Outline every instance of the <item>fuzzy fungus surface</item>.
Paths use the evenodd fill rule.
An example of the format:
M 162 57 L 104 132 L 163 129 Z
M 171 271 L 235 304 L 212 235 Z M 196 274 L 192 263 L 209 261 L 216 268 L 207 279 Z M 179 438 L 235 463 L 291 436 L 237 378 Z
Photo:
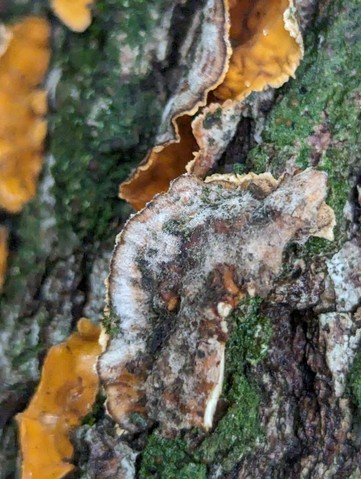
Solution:
M 263 297 L 270 291 L 281 267 L 284 248 L 292 241 L 304 242 L 312 235 L 332 239 L 334 213 L 325 203 L 327 174 L 310 169 L 293 176 L 286 176 L 277 181 L 268 174 L 243 177 L 218 176 L 206 183 L 196 177 L 184 175 L 173 182 L 168 193 L 158 196 L 141 211 L 130 219 L 117 239 L 108 282 L 109 310 L 112 326 L 112 334 L 98 364 L 99 374 L 107 395 L 107 407 L 110 414 L 122 427 L 131 431 L 137 430 L 134 413 L 145 415 L 150 425 L 154 420 L 159 422 L 165 434 L 184 428 L 200 427 L 210 429 L 222 389 L 225 349 L 229 331 L 227 318 L 243 297 L 257 295 Z
M 51 0 L 51 6 L 56 16 L 71 30 L 75 32 L 83 32 L 90 26 L 92 19 L 91 7 L 95 2 L 95 0 Z
M 80 425 L 80 419 L 89 413 L 96 397 L 99 383 L 95 368 L 96 359 L 100 353 L 99 338 L 100 328 L 87 319 L 83 318 L 77 324 L 78 331 L 72 334 L 65 342 L 51 348 L 46 358 L 43 368 L 39 386 L 27 409 L 17 416 L 22 457 L 22 479 L 61 478 L 73 470 L 74 466 L 70 463 L 73 453 L 73 448 L 69 436 L 72 428 Z
M 0 207 L 12 213 L 16 213 L 20 211 L 26 202 L 34 197 L 36 190 L 37 179 L 42 166 L 43 158 L 43 145 L 47 130 L 47 123 L 44 117 L 47 111 L 47 105 L 46 92 L 39 87 L 44 78 L 48 67 L 50 55 L 49 39 L 50 35 L 50 26 L 45 18 L 35 17 L 28 17 L 8 28 L 8 43 L 0 61 Z

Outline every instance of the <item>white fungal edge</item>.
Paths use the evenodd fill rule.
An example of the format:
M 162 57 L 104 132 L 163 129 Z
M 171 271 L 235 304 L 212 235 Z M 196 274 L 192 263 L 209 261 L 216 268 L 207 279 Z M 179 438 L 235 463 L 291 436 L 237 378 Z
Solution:
M 215 413 L 219 398 L 222 392 L 222 389 L 224 377 L 225 359 L 225 346 L 226 345 L 222 344 L 222 353 L 220 366 L 219 371 L 219 376 L 218 381 L 211 392 L 208 398 L 205 411 L 203 424 L 204 428 L 208 431 L 212 427 L 213 423 L 213 418 Z
M 296 8 L 293 0 L 289 0 L 289 7 L 285 11 L 283 15 L 285 29 L 290 33 L 291 37 L 295 39 L 300 48 L 301 52 L 301 59 L 304 55 L 304 48 L 303 39 L 299 27 L 297 19 L 295 15 L 296 11 Z

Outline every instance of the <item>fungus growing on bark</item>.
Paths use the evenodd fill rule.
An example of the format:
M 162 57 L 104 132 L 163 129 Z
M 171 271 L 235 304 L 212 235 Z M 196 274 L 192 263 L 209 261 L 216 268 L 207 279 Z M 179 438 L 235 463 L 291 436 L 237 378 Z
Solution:
M 8 231 L 6 227 L 4 226 L 0 226 L 0 292 L 1 292 L 5 279 L 6 269 L 7 269 L 8 247 Z
M 20 211 L 25 203 L 35 195 L 37 178 L 41 168 L 43 159 L 43 144 L 47 130 L 47 124 L 43 117 L 47 112 L 46 92 L 38 88 L 47 70 L 50 56 L 49 43 L 50 28 L 48 23 L 45 19 L 37 17 L 29 17 L 9 28 L 11 37 L 4 54 L 0 58 L 0 115 L 1 121 L 0 130 L 0 207 L 12 213 L 16 213 Z
M 283 85 L 295 72 L 303 55 L 303 42 L 294 13 L 293 0 L 230 0 L 231 31 L 230 36 L 232 41 L 233 51 L 228 71 L 224 81 L 214 92 L 215 96 L 223 100 L 231 98 L 239 100 L 244 98 L 253 91 L 261 91 L 268 86 L 277 88 Z
M 73 452 L 73 447 L 70 441 L 69 436 L 71 429 L 78 426 L 82 417 L 89 413 L 96 397 L 99 383 L 95 368 L 96 361 L 101 349 L 98 343 L 100 328 L 87 319 L 83 318 L 77 324 L 78 331 L 72 334 L 65 342 L 55 346 L 50 349 L 44 363 L 39 386 L 28 407 L 25 411 L 17 416 L 22 456 L 22 479 L 38 478 L 62 478 L 75 467 L 70 463 Z
M 193 41 L 197 46 L 195 57 L 191 56 L 193 63 L 179 83 L 178 88 L 171 97 L 165 108 L 162 122 L 155 147 L 127 181 L 120 186 L 120 197 L 128 201 L 137 209 L 141 208 L 158 192 L 166 191 L 170 181 L 185 171 L 188 162 L 187 171 L 202 177 L 214 166 L 234 134 L 242 109 L 241 101 L 253 91 L 262 91 L 268 86 L 279 87 L 294 75 L 303 54 L 302 40 L 295 17 L 292 0 L 231 0 L 229 9 L 227 2 L 216 2 L 209 0 L 204 8 L 205 18 L 202 23 L 202 35 L 199 41 Z M 201 106 L 207 103 L 207 93 L 212 92 L 224 104 L 211 104 L 192 122 L 192 118 L 183 115 L 195 115 Z M 228 44 L 229 27 L 233 51 L 229 61 L 231 49 Z M 211 115 L 214 121 L 211 128 L 206 126 L 207 120 Z M 183 123 L 181 128 L 176 125 L 181 119 Z
M 12 36 L 11 31 L 5 25 L 0 23 L 0 57 L 4 54 L 7 49 L 7 48 Z
M 51 0 L 51 6 L 56 16 L 71 30 L 75 32 L 84 32 L 89 26 L 91 24 L 92 18 L 91 8 L 95 1 L 96 0 Z
M 228 337 L 228 316 L 245 295 L 267 296 L 280 269 L 284 249 L 290 241 L 305 242 L 311 234 L 331 238 L 334 221 L 333 211 L 325 204 L 327 175 L 323 172 L 309 169 L 292 177 L 286 175 L 278 182 L 268 174 L 243 177 L 218 176 L 206 183 L 194 176 L 184 175 L 175 180 L 166 194 L 158 195 L 141 211 L 130 219 L 118 238 L 111 264 L 108 286 L 108 304 L 113 334 L 98 362 L 99 374 L 107 395 L 107 411 L 123 428 L 133 431 L 138 427 L 132 421 L 133 413 L 143 414 L 151 421 L 159 421 L 165 434 L 181 428 L 201 427 L 208 429 L 212 426 L 214 413 L 222 387 L 225 343 Z
M 224 79 L 228 66 L 231 50 L 228 38 L 229 24 L 227 7 L 224 3 L 217 0 L 207 0 L 205 5 L 197 14 L 191 32 L 197 31 L 199 35 L 196 40 L 192 38 L 184 42 L 188 47 L 185 56 L 184 74 L 179 80 L 177 88 L 171 96 L 164 109 L 162 120 L 155 146 L 141 164 L 133 173 L 129 179 L 120 186 L 120 197 L 125 199 L 137 209 L 142 208 L 155 194 L 168 189 L 170 181 L 185 172 L 185 167 L 192 158 L 192 154 L 197 148 L 197 144 L 193 136 L 191 125 L 192 117 L 200 107 L 206 105 L 208 93 L 216 88 Z

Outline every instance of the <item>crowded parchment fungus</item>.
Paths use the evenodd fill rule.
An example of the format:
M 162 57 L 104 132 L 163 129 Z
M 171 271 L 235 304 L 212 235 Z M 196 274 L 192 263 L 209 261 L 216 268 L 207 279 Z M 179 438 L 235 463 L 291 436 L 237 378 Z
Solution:
M 234 133 L 242 111 L 241 101 L 253 91 L 261 91 L 268 87 L 280 87 L 294 74 L 303 55 L 302 39 L 295 18 L 292 0 L 231 0 L 229 7 L 227 2 L 216 2 L 209 0 L 204 8 L 206 20 L 203 24 L 201 37 L 194 42 L 197 46 L 193 61 L 165 108 L 162 122 L 156 142 L 157 146 L 153 148 L 149 154 L 128 180 L 120 186 L 120 197 L 132 204 L 136 209 L 140 209 L 158 192 L 166 191 L 170 181 L 184 172 L 188 163 L 187 171 L 202 177 L 215 165 Z M 193 117 L 207 101 L 207 95 L 211 92 L 224 103 L 210 105 L 192 122 Z M 216 125 L 210 132 L 206 120 L 211 117 Z M 176 123 L 183 121 L 182 128 Z M 228 47 L 231 40 L 232 48 Z
M 91 8 L 95 0 L 51 0 L 51 6 L 56 16 L 71 30 L 75 32 L 84 32 L 89 26 L 91 24 L 92 18 Z
M 231 99 L 240 100 L 244 98 L 253 91 L 261 91 L 268 86 L 277 88 L 283 85 L 295 72 L 303 55 L 303 45 L 297 22 L 294 16 L 295 11 L 292 0 L 230 0 L 230 13 L 231 23 L 230 36 L 233 48 L 233 52 L 227 74 L 223 83 L 218 87 L 214 93 L 221 100 Z
M 228 11 L 225 3 L 217 0 L 207 0 L 204 6 L 195 16 L 193 28 L 189 30 L 199 32 L 196 40 L 189 38 L 184 42 L 186 46 L 184 72 L 175 91 L 171 96 L 164 109 L 162 120 L 155 146 L 129 179 L 120 186 L 120 196 L 132 204 L 135 208 L 140 209 L 158 192 L 167 190 L 170 181 L 185 172 L 185 166 L 192 158 L 193 151 L 197 149 L 197 144 L 193 136 L 191 127 L 192 117 L 200 107 L 206 105 L 208 93 L 216 88 L 223 80 L 227 71 L 231 50 L 229 40 L 229 26 Z
M 8 28 L 3 24 L 0 23 L 0 57 L 4 54 L 7 49 L 7 48 L 12 37 L 12 34 L 9 28 Z
M 98 361 L 99 374 L 107 395 L 107 408 L 109 413 L 123 428 L 133 431 L 137 429 L 133 413 L 144 414 L 150 423 L 157 420 L 166 434 L 182 428 L 201 427 L 207 430 L 212 427 L 214 415 L 222 387 L 225 343 L 228 337 L 228 325 L 227 318 L 245 295 L 264 297 L 269 292 L 280 269 L 284 249 L 290 241 L 304 242 L 311 236 L 320 236 L 331 240 L 334 221 L 333 211 L 325 203 L 327 174 L 311 169 L 292 176 L 286 175 L 278 181 L 268 174 L 240 177 L 227 175 L 211 179 L 206 183 L 194 176 L 184 175 L 173 181 L 168 193 L 156 196 L 144 209 L 130 219 L 118 238 L 111 265 L 108 287 L 108 304 L 112 327 L 112 333 L 105 351 Z
M 39 87 L 46 73 L 48 67 L 50 54 L 49 42 L 50 26 L 45 19 L 37 17 L 28 17 L 18 23 L 8 27 L 8 43 L 0 59 L 0 207 L 12 213 L 16 213 L 20 211 L 26 202 L 34 197 L 36 190 L 37 179 L 42 166 L 43 158 L 43 145 L 47 130 L 47 123 L 43 118 L 47 111 L 47 105 L 46 92 Z
M 8 250 L 8 231 L 6 227 L 0 225 L 0 293 L 1 291 L 4 283 L 7 266 Z
M 47 356 L 43 367 L 39 386 L 27 409 L 17 417 L 22 456 L 22 479 L 62 478 L 75 467 L 70 463 L 73 453 L 73 447 L 70 441 L 69 435 L 72 429 L 80 425 L 80 419 L 89 413 L 96 397 L 99 382 L 95 367 L 97 358 L 100 353 L 100 347 L 98 342 L 100 329 L 87 319 L 83 318 L 77 324 L 78 331 L 72 334 L 65 342 L 51 348 Z

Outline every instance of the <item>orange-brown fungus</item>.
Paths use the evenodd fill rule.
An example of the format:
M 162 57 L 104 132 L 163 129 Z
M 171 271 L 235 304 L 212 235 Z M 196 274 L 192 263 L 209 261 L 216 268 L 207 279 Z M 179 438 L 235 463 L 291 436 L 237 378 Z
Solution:
M 91 7 L 95 0 L 51 0 L 51 6 L 53 10 L 56 15 L 67 27 L 73 31 L 78 32 L 82 32 L 86 30 L 90 24 L 92 20 Z
M 0 58 L 0 207 L 12 213 L 16 213 L 20 211 L 25 203 L 35 195 L 37 178 L 41 169 L 43 158 L 43 144 L 47 131 L 47 124 L 43 117 L 47 111 L 46 92 L 38 88 L 44 77 L 48 67 L 50 55 L 49 43 L 50 27 L 45 19 L 37 17 L 29 17 L 9 28 L 11 39 L 4 53 Z
M 288 0 L 230 0 L 230 9 L 231 26 L 230 35 L 233 45 L 233 53 L 231 58 L 228 72 L 224 81 L 215 91 L 215 95 L 221 100 L 230 99 L 242 99 L 253 91 L 262 91 L 266 86 L 279 87 L 287 81 L 289 77 L 293 76 L 303 54 L 302 43 L 296 22 L 292 17 L 292 2 Z
M 2 288 L 4 283 L 7 266 L 8 250 L 8 231 L 6 227 L 2 226 L 0 226 L 0 292 Z
M 184 173 L 186 165 L 192 158 L 192 154 L 197 148 L 197 144 L 192 132 L 191 124 L 192 118 L 188 116 L 183 116 L 177 120 L 178 130 L 180 139 L 179 142 L 172 141 L 170 143 L 153 148 L 142 164 L 136 170 L 131 178 L 120 185 L 120 197 L 124 198 L 136 209 L 141 209 L 158 193 L 167 191 L 170 181 Z
M 209 29 L 205 29 L 205 43 L 208 47 L 199 50 L 203 52 L 190 68 L 199 69 L 198 75 L 190 75 L 186 82 L 180 84 L 187 87 L 175 92 L 165 108 L 164 118 L 168 121 L 162 123 L 160 131 L 165 130 L 165 134 L 158 135 L 160 146 L 156 146 L 127 182 L 123 183 L 120 188 L 120 196 L 139 209 L 157 193 L 167 190 L 169 182 L 185 171 L 185 167 L 188 163 L 187 170 L 196 175 L 205 176 L 209 170 L 215 166 L 236 130 L 242 107 L 240 102 L 253 91 L 261 91 L 268 86 L 279 87 L 293 75 L 303 54 L 302 41 L 295 18 L 292 0 L 229 0 L 222 0 L 226 11 L 229 7 L 229 14 L 215 16 L 211 22 L 209 15 L 208 21 L 215 29 L 219 29 L 219 35 L 213 35 L 218 41 L 209 40 Z M 189 80 L 197 77 L 196 86 L 202 83 L 202 76 L 207 69 L 198 67 L 204 64 L 211 70 L 208 56 L 213 57 L 208 46 L 213 41 L 213 50 L 221 53 L 227 73 L 221 69 L 216 82 L 204 89 L 209 102 L 218 97 L 224 104 L 208 105 L 192 124 L 190 131 L 191 120 L 187 118 L 187 127 L 184 134 L 180 125 L 179 131 L 180 138 L 169 140 L 169 131 L 166 124 L 178 122 L 180 109 L 174 105 L 184 104 L 184 94 L 195 88 Z M 194 107 L 182 111 L 194 117 L 205 102 L 196 102 Z M 228 48 L 219 49 L 219 45 L 228 45 L 228 35 L 233 43 L 233 51 L 228 65 Z M 221 111 L 217 118 L 213 113 Z
M 78 323 L 78 332 L 73 333 L 65 342 L 51 348 L 46 358 L 43 368 L 39 386 L 27 409 L 17 416 L 23 462 L 22 467 L 22 479 L 56 479 L 61 478 L 75 468 L 70 462 L 73 452 L 73 447 L 69 439 L 69 434 L 72 428 L 79 426 L 81 418 L 89 413 L 95 400 L 98 389 L 99 383 L 95 368 L 96 360 L 102 350 L 98 342 L 100 332 L 100 328 L 87 319 L 83 318 Z

